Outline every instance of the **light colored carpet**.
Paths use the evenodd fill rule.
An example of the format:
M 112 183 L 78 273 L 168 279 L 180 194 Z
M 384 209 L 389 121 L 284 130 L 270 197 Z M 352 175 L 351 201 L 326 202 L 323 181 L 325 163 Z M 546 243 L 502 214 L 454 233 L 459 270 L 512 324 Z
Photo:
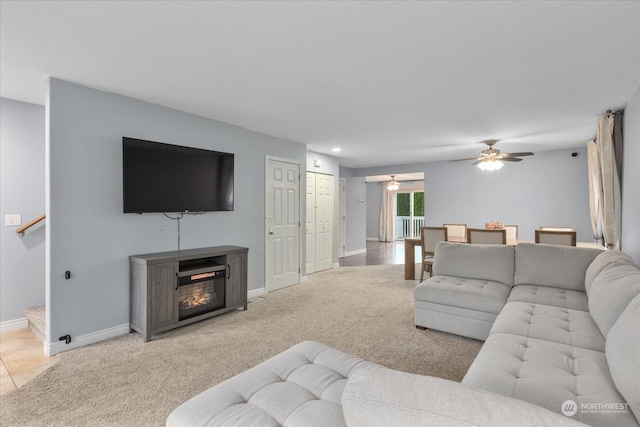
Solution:
M 315 340 L 357 356 L 394 369 L 460 381 L 481 347 L 481 342 L 434 331 L 419 331 L 413 325 L 413 282 L 402 280 L 404 265 L 389 266 L 343 267 L 311 275 L 306 283 L 271 293 L 261 300 L 249 304 L 248 311 L 237 311 L 162 334 L 149 343 L 143 343 L 138 334 L 131 334 L 60 354 L 58 363 L 24 387 L 0 397 L 0 425 L 7 426 L 163 426 L 169 413 L 182 402 L 204 390 L 304 340 Z

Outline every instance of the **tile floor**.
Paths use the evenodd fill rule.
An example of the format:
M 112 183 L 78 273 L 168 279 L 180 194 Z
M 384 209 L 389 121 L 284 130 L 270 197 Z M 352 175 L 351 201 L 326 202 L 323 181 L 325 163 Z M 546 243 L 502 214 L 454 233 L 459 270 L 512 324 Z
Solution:
M 43 342 L 34 335 L 29 328 L 24 328 L 0 333 L 0 394 L 5 394 L 21 387 L 53 365 L 57 362 L 58 356 L 47 357 L 43 351 Z

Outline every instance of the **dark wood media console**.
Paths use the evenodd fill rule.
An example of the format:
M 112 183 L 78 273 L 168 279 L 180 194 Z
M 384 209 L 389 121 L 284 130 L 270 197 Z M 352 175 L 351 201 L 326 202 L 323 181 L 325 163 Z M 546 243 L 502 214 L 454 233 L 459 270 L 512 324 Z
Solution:
M 152 335 L 240 308 L 247 309 L 247 262 L 248 248 L 233 246 L 213 247 L 130 256 L 130 330 L 139 332 L 146 343 L 151 339 Z

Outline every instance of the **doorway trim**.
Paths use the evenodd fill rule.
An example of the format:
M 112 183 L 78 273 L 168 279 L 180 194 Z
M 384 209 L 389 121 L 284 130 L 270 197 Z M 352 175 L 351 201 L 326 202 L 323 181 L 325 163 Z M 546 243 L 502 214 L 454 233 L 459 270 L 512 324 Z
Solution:
M 346 256 L 346 178 L 339 178 L 339 218 L 338 229 L 340 234 L 339 238 L 338 259 Z

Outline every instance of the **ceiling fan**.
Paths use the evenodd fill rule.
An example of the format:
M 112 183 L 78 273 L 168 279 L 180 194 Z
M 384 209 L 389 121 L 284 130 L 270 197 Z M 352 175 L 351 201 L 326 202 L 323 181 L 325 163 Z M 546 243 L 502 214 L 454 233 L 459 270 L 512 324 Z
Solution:
M 479 157 L 450 160 L 453 162 L 460 161 L 477 160 L 472 164 L 477 165 L 480 169 L 490 171 L 496 170 L 500 169 L 503 165 L 502 161 L 518 162 L 522 160 L 520 157 L 535 155 L 531 152 L 501 153 L 500 150 L 492 147 L 499 141 L 495 140 L 487 140 L 483 142 L 488 145 L 489 148 L 482 151 Z

